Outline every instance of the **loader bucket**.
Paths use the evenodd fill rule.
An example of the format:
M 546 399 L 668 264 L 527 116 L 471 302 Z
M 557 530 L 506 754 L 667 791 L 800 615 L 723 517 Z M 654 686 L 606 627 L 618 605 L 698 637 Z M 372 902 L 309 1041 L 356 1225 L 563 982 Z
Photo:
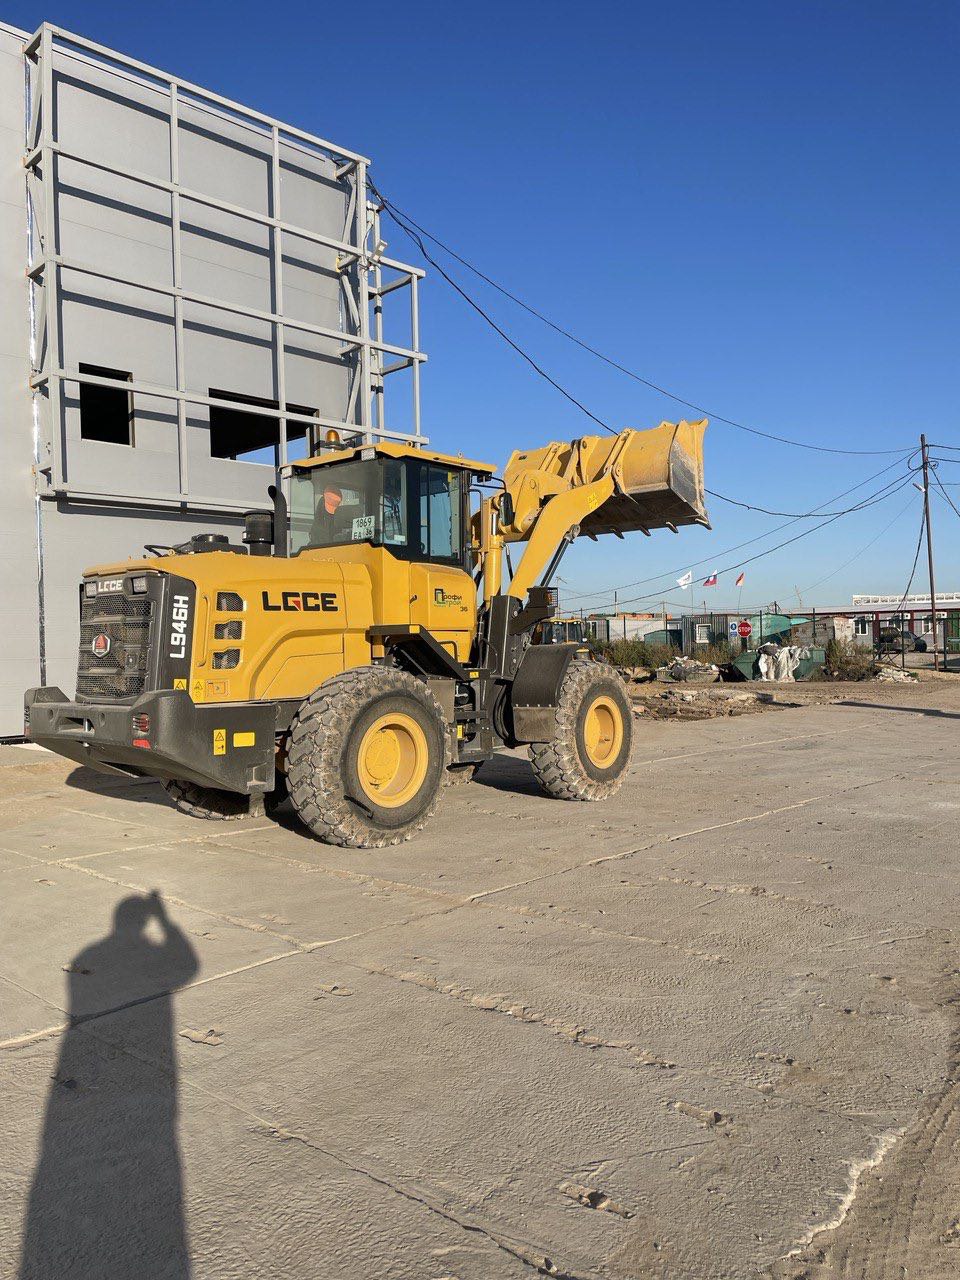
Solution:
M 631 431 L 628 440 L 612 466 L 619 491 L 581 523 L 581 534 L 595 534 L 682 526 L 707 522 L 703 484 L 703 441 L 707 420 L 695 422 L 662 423 L 657 428 Z M 598 440 L 598 446 L 606 446 L 605 452 L 616 443 L 613 437 L 608 440 Z
M 506 483 L 521 472 L 544 473 L 565 480 L 572 488 L 587 485 L 611 472 L 615 483 L 614 494 L 580 521 L 580 534 L 592 536 L 695 524 L 708 525 L 703 484 L 703 441 L 707 419 L 695 422 L 661 423 L 658 427 L 644 430 L 629 429 L 610 437 L 588 436 L 568 444 L 551 444 L 540 450 L 513 454 L 504 472 Z

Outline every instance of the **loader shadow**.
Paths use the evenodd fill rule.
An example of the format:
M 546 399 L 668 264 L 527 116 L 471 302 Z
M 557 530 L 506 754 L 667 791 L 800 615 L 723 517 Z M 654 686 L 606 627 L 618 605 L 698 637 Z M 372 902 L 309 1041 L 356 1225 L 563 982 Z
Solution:
M 152 778 L 127 778 L 117 775 L 104 774 L 96 770 L 81 766 L 74 769 L 66 778 L 66 785 L 71 788 L 84 791 L 90 794 L 118 796 L 127 800 L 169 808 L 170 804 L 159 782 Z
M 960 719 L 960 712 L 945 711 L 937 708 L 918 707 L 889 704 L 880 704 L 852 699 L 842 701 L 837 705 L 869 709 L 909 713 L 917 715 L 953 719 Z
M 150 1276 L 173 1280 L 189 1280 L 190 1266 L 182 1206 L 182 1179 L 177 1128 L 178 1094 L 171 1005 L 173 992 L 193 979 L 199 968 L 196 954 L 181 930 L 168 918 L 160 896 L 127 896 L 116 905 L 111 933 L 82 950 L 68 966 L 69 1020 L 49 1089 L 38 1157 L 25 1214 L 19 1280 L 124 1280 Z
M 474 780 L 477 784 L 502 792 L 535 796 L 543 796 L 535 779 L 528 759 L 502 753 L 495 753 L 489 760 L 483 763 Z

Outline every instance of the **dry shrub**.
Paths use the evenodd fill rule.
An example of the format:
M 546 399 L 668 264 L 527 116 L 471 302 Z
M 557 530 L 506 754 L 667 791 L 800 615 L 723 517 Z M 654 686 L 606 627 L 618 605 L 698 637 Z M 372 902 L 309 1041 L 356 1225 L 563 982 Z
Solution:
M 825 660 L 825 671 L 831 679 L 846 681 L 859 681 L 872 677 L 876 671 L 876 664 L 871 650 L 857 645 L 851 641 L 832 638 L 827 642 Z
M 630 638 L 598 643 L 596 648 L 609 662 L 618 667 L 645 667 L 654 669 L 671 661 L 679 654 L 679 650 L 665 644 L 652 644 L 640 638 Z

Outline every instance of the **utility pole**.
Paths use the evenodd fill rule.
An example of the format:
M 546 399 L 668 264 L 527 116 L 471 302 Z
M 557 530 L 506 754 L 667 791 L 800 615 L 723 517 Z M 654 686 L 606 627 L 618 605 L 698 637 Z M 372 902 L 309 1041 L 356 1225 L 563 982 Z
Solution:
M 929 500 L 929 467 L 928 448 L 925 435 L 921 434 L 920 439 L 922 460 L 924 505 L 929 577 L 929 585 L 933 638 L 934 668 L 939 671 L 939 663 L 937 645 L 937 614 L 935 588 L 934 561 L 932 542 L 930 505 Z

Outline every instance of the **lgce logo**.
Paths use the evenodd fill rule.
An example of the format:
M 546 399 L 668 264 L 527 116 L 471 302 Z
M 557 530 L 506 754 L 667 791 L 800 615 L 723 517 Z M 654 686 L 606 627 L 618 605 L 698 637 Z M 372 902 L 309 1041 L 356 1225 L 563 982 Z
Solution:
M 269 591 L 262 591 L 262 607 L 266 611 L 313 612 L 336 612 L 339 608 L 335 592 L 298 591 L 286 591 L 279 593 L 279 602 L 272 602 Z

